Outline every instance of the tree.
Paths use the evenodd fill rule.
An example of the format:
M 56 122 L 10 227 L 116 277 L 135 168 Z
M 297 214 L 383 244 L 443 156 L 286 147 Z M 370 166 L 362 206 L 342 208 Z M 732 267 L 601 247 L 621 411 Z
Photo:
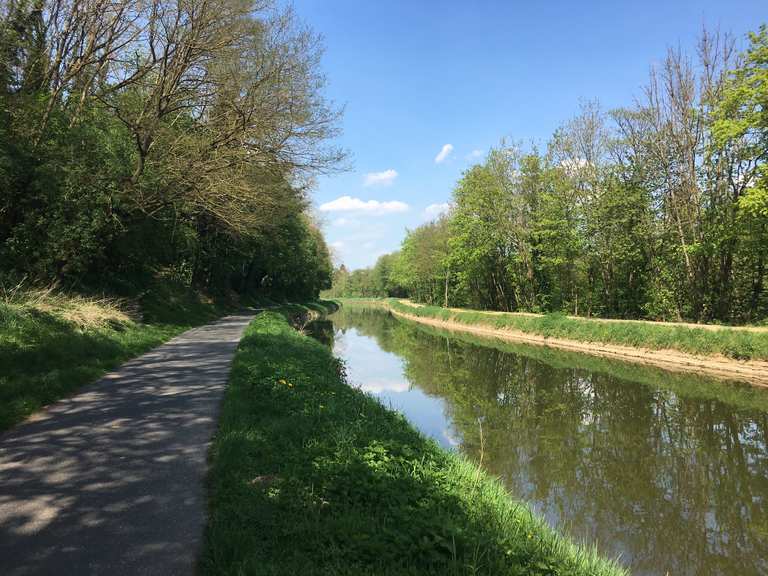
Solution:
M 445 218 L 408 231 L 392 267 L 383 257 L 373 269 L 358 273 L 360 291 L 378 295 L 392 292 L 385 280 L 392 277 L 409 297 L 427 303 L 500 310 L 557 311 L 579 314 L 618 317 L 732 322 L 758 321 L 768 316 L 768 297 L 765 290 L 768 255 L 768 32 L 765 25 L 750 37 L 750 47 L 740 56 L 731 37 L 703 32 L 694 59 L 679 49 L 669 50 L 662 64 L 652 71 L 648 84 L 634 106 L 604 113 L 597 102 L 582 103 L 578 114 L 554 133 L 544 154 L 503 142 L 482 162 L 464 172 L 453 191 L 453 209 Z
M 170 274 L 210 291 L 282 289 L 293 294 L 310 294 L 328 285 L 330 267 L 327 249 L 319 231 L 306 214 L 312 177 L 341 168 L 344 154 L 326 143 L 336 132 L 339 115 L 323 98 L 324 78 L 319 72 L 320 40 L 288 11 L 257 0 L 10 0 L 0 8 L 0 116 L 0 273 L 45 282 L 64 282 L 71 285 L 137 284 L 152 276 Z M 282 250 L 287 258 L 273 257 Z
M 742 230 L 741 240 L 745 246 L 744 266 L 748 269 L 744 289 L 744 314 L 747 319 L 754 320 L 767 313 L 764 292 L 768 246 L 768 169 L 765 164 L 768 157 L 768 27 L 762 25 L 759 31 L 750 35 L 751 44 L 739 66 L 732 72 L 725 84 L 722 96 L 713 109 L 715 141 L 718 148 L 728 148 L 735 151 L 736 159 L 729 177 L 733 186 L 741 190 L 738 200 L 738 224 Z
M 509 310 L 516 308 L 515 288 L 508 264 L 515 256 L 515 241 L 510 228 L 513 223 L 514 198 L 508 193 L 506 177 L 510 176 L 511 164 L 505 156 L 514 152 L 505 148 L 491 153 L 502 158 L 491 159 L 482 165 L 476 165 L 465 172 L 454 191 L 454 208 L 450 223 L 450 259 L 451 269 L 455 270 L 459 290 L 466 295 L 468 303 L 473 307 Z

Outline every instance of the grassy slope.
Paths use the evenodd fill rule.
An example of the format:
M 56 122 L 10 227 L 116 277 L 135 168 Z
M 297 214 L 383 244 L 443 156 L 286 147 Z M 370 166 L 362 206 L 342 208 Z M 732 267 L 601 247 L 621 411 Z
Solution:
M 675 325 L 613 321 L 605 322 L 595 319 L 578 319 L 559 314 L 536 316 L 494 313 L 471 310 L 454 310 L 431 306 L 411 306 L 397 300 L 389 300 L 388 305 L 394 310 L 420 317 L 426 317 L 466 324 L 473 324 L 504 329 L 511 329 L 543 336 L 589 342 L 598 342 L 658 350 L 671 349 L 704 356 L 721 354 L 731 358 L 746 360 L 768 360 L 768 332 L 747 331 L 736 328 L 727 328 L 712 330 Z
M 623 572 L 586 549 L 578 548 L 551 531 L 524 506 L 513 502 L 500 484 L 457 455 L 445 452 L 410 426 L 405 419 L 345 382 L 344 368 L 325 346 L 293 330 L 283 315 L 265 311 L 254 320 L 241 343 L 234 365 L 212 454 L 211 509 L 201 572 L 209 575 L 275 574 L 444 574 L 615 575 Z
M 142 302 L 146 321 L 135 321 L 106 304 L 78 298 L 55 296 L 39 298 L 32 302 L 20 297 L 13 303 L 0 303 L 0 431 L 6 430 L 42 407 L 71 393 L 129 359 L 135 357 L 193 326 L 202 324 L 215 318 L 223 311 L 212 303 L 207 303 L 191 292 L 164 286 L 145 296 Z
M 564 350 L 558 350 L 521 343 L 510 342 L 492 337 L 481 336 L 459 331 L 450 331 L 403 318 L 401 320 L 417 329 L 437 337 L 446 337 L 474 345 L 493 348 L 505 352 L 531 358 L 557 368 L 579 369 L 607 374 L 622 379 L 657 388 L 666 389 L 683 396 L 708 400 L 717 400 L 743 410 L 758 410 L 768 412 L 768 397 L 764 389 L 735 381 L 726 383 L 700 375 L 681 372 L 672 372 L 659 368 L 634 364 L 612 359 Z

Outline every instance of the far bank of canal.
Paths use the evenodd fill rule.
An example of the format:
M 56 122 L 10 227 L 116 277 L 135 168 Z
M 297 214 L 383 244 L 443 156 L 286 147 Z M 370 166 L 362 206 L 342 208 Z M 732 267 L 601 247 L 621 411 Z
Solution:
M 768 573 L 768 390 L 711 380 L 545 348 L 506 343 L 432 329 L 397 319 L 381 309 L 347 307 L 332 315 L 323 333 L 348 367 L 350 381 L 406 415 L 414 425 L 446 447 L 461 451 L 503 480 L 514 496 L 525 500 L 551 523 L 577 540 L 597 543 L 604 556 L 617 557 L 637 575 L 758 575 Z

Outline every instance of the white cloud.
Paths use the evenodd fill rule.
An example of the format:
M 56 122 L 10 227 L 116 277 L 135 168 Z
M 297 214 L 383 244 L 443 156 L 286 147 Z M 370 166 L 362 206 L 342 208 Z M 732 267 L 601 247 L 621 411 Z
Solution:
M 353 228 L 357 228 L 360 226 L 360 222 L 358 220 L 351 218 L 341 217 L 333 220 L 331 224 L 335 227 Z
M 400 393 L 409 391 L 411 387 L 409 383 L 406 381 L 391 379 L 381 379 L 379 380 L 369 380 L 357 386 L 362 390 L 374 394 L 380 394 L 386 392 Z
M 484 155 L 483 151 L 479 149 L 475 149 L 470 152 L 465 158 L 467 159 L 465 160 L 473 161 L 479 159 Z
M 340 250 L 344 248 L 345 246 L 344 242 L 340 241 L 336 241 L 331 243 L 331 247 L 337 250 Z
M 439 164 L 445 161 L 449 155 L 453 152 L 454 148 L 452 144 L 446 144 L 442 146 L 440 151 L 437 155 L 434 160 L 435 163 Z
M 451 208 L 451 204 L 446 202 L 447 203 L 440 203 L 432 204 L 426 207 L 424 211 L 424 216 L 428 218 L 435 218 L 439 216 L 448 212 Z
M 397 171 L 393 169 L 388 169 L 381 172 L 366 173 L 364 181 L 364 186 L 368 187 L 371 186 L 390 186 L 398 175 Z
M 408 204 L 398 201 L 386 201 L 370 200 L 366 201 L 348 196 L 342 196 L 330 202 L 324 203 L 318 209 L 323 212 L 350 212 L 374 214 L 380 215 L 384 214 L 405 212 L 409 210 Z
M 461 445 L 460 439 L 454 437 L 453 433 L 449 428 L 445 428 L 442 432 L 442 434 L 446 441 L 453 447 L 457 447 Z

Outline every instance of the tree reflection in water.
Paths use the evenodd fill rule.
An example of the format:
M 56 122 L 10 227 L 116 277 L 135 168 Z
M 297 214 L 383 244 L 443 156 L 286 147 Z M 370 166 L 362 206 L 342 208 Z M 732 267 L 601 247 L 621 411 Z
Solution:
M 318 319 L 307 323 L 303 329 L 307 335 L 317 340 L 326 346 L 333 347 L 334 343 L 334 326 L 332 321 L 325 319 Z
M 482 419 L 483 465 L 492 474 L 501 477 L 514 495 L 527 501 L 554 525 L 569 531 L 575 539 L 596 542 L 606 556 L 620 556 L 635 574 L 718 575 L 755 575 L 768 573 L 768 452 L 765 445 L 768 422 L 768 391 L 731 383 L 724 383 L 540 347 L 523 346 L 444 332 L 397 320 L 381 310 L 346 307 L 331 317 L 336 329 L 337 353 L 351 364 L 356 362 L 343 342 L 348 329 L 374 340 L 383 353 L 394 353 L 402 359 L 401 373 L 420 392 L 445 400 L 446 412 L 435 417 L 446 420 L 432 425 L 456 431 L 462 452 L 478 461 L 481 443 L 478 419 Z M 355 368 L 364 375 L 365 365 Z

